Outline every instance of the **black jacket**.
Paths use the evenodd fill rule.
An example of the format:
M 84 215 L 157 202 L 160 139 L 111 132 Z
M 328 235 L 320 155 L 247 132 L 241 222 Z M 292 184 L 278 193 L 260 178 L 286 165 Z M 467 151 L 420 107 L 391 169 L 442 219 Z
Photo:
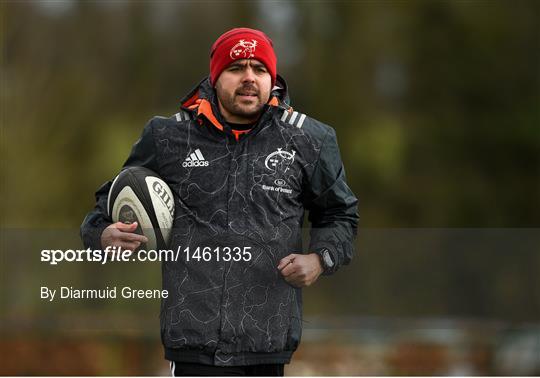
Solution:
M 183 100 L 181 111 L 170 118 L 154 117 L 145 127 L 141 137 L 135 144 L 124 166 L 144 166 L 158 173 L 170 186 L 174 194 L 176 211 L 169 248 L 174 250 L 178 248 L 217 247 L 250 247 L 252 258 L 248 261 L 186 261 L 185 254 L 177 262 L 163 262 L 162 267 L 163 288 L 168 290 L 169 297 L 161 301 L 161 333 L 166 359 L 225 366 L 271 363 L 288 363 L 300 340 L 302 324 L 302 291 L 288 284 L 277 269 L 278 261 L 292 253 L 302 253 L 302 227 L 304 211 L 308 209 L 311 225 L 310 252 L 328 249 L 336 265 L 324 273 L 329 275 L 351 260 L 358 218 L 356 198 L 347 185 L 334 129 L 289 107 L 284 80 L 278 76 L 278 86 L 259 121 L 249 133 L 237 139 L 217 111 L 215 93 L 206 78 Z M 100 234 L 111 222 L 106 212 L 107 194 L 112 182 L 107 182 L 96 193 L 97 206 L 85 219 L 81 227 L 81 236 L 86 246 L 100 249 Z

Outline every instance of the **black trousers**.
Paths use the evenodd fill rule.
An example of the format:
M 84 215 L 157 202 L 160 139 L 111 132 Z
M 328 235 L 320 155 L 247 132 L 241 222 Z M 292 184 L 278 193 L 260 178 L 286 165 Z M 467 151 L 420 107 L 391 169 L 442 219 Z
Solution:
M 177 362 L 174 361 L 170 362 L 172 376 L 284 376 L 284 364 L 267 364 L 244 366 L 215 366 L 192 363 Z

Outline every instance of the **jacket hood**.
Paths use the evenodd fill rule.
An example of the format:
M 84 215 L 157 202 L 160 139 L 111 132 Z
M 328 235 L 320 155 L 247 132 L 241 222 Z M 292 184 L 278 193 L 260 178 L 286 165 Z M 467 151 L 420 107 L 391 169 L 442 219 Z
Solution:
M 216 104 L 216 96 L 214 88 L 211 84 L 209 76 L 207 76 L 198 83 L 181 101 L 181 107 L 185 110 L 192 110 L 197 107 L 192 106 L 198 104 L 198 100 L 204 99 L 213 103 Z M 271 95 L 268 104 L 272 106 L 282 106 L 288 109 L 290 102 L 288 91 L 288 87 L 285 79 L 278 74 L 276 79 L 276 83 L 272 89 Z

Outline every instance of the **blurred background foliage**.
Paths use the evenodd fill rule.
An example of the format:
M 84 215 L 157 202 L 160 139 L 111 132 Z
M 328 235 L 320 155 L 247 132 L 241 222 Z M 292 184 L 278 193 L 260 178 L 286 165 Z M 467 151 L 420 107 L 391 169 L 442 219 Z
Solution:
M 350 184 L 360 200 L 361 227 L 537 227 L 540 223 L 539 4 L 535 1 L 389 1 L 281 2 L 112 1 L 2 2 L 2 171 L 7 179 L 2 187 L 2 224 L 8 226 L 76 226 L 94 202 L 90 194 L 99 184 L 116 174 L 146 121 L 154 115 L 175 114 L 180 99 L 208 72 L 208 47 L 222 31 L 240 25 L 262 28 L 275 40 L 279 71 L 289 82 L 293 106 L 333 126 L 337 131 Z
M 210 44 L 223 32 L 238 25 L 263 29 L 274 41 L 278 57 L 278 71 L 288 82 L 293 107 L 335 127 L 349 183 L 359 199 L 360 224 L 358 254 L 352 265 L 330 279 L 321 279 L 315 288 L 306 290 L 306 314 L 485 318 L 518 322 L 540 322 L 540 258 L 533 245 L 538 239 L 540 211 L 540 1 L 499 1 L 98 1 L 0 1 L 1 98 L 1 229 L 76 229 L 94 204 L 93 192 L 105 181 L 116 175 L 147 120 L 156 115 L 170 116 L 177 111 L 180 99 L 207 74 Z M 115 273 L 99 277 L 90 267 L 71 266 L 56 278 L 71 276 L 74 283 L 98 284 L 103 277 L 117 277 Z M 6 273 L 24 275 L 21 260 L 14 270 L 4 252 L 11 245 L 5 233 L 2 241 L 4 288 L 10 287 Z M 468 228 L 463 234 L 443 233 L 450 243 L 429 230 L 433 228 Z M 152 269 L 145 282 L 159 282 L 159 271 Z M 111 313 L 119 309 L 109 304 L 99 307 Z M 530 228 L 531 232 L 507 231 L 512 228 Z M 37 304 L 20 308 L 35 312 Z M 428 230 L 401 233 L 398 229 Z M 154 315 L 155 305 L 146 311 Z

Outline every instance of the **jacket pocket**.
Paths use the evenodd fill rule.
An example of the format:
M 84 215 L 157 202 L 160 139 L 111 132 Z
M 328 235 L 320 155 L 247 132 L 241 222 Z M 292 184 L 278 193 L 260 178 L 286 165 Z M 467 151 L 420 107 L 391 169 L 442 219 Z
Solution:
M 300 342 L 302 333 L 302 289 L 298 288 L 293 288 L 294 294 L 294 299 L 291 304 L 291 309 L 289 327 L 286 344 L 285 346 L 285 350 L 294 351 L 296 350 Z

